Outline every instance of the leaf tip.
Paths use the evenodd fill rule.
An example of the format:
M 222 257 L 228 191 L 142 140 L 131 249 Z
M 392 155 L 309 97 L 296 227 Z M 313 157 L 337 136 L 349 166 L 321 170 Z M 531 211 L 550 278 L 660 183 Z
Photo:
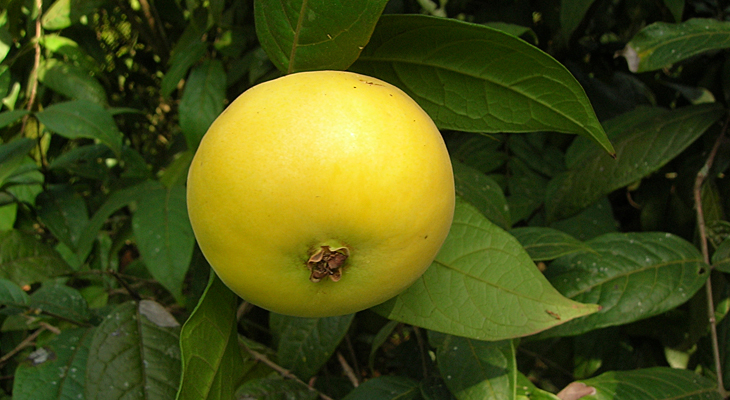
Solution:
M 623 49 L 615 52 L 614 56 L 615 58 L 623 56 L 626 59 L 629 70 L 634 73 L 638 72 L 640 62 L 640 58 L 637 52 L 631 45 L 632 44 L 627 44 Z

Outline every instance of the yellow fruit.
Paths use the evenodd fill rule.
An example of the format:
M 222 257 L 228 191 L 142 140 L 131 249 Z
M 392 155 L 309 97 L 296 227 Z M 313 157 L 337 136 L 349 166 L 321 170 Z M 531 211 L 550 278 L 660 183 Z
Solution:
M 292 74 L 253 87 L 237 98 L 213 123 L 200 144 L 189 171 L 187 197 L 190 220 L 202 252 L 223 282 L 246 301 L 277 313 L 308 317 L 343 315 L 374 306 L 402 292 L 425 272 L 443 243 L 452 222 L 455 194 L 450 160 L 441 135 L 428 115 L 404 92 L 380 80 L 350 72 L 320 71 Z

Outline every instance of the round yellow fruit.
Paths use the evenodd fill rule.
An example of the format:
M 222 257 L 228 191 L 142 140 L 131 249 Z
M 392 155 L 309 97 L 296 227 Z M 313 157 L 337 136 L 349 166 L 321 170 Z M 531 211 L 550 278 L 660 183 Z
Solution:
M 425 272 L 443 243 L 452 222 L 455 194 L 451 164 L 442 136 L 428 115 L 405 93 L 384 81 L 350 72 L 320 71 L 291 74 L 256 86 L 243 93 L 215 120 L 202 140 L 189 169 L 187 199 L 190 219 L 201 250 L 222 281 L 233 291 L 251 303 L 277 313 L 307 317 L 322 317 L 353 313 L 384 302 L 407 288 Z

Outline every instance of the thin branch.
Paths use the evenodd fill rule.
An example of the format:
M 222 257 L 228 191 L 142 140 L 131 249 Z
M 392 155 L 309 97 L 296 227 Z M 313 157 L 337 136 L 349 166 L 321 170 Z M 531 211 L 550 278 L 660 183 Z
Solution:
M 338 351 L 336 354 L 339 362 L 345 374 L 348 378 L 354 387 L 358 387 L 359 383 L 358 379 L 353 370 L 347 362 L 343 355 Z
M 280 366 L 269 359 L 263 354 L 251 349 L 247 346 L 243 345 L 244 349 L 255 359 L 265 364 L 276 371 L 285 378 L 291 379 L 305 386 L 310 390 L 318 393 L 319 397 L 323 400 L 333 400 L 332 398 L 318 391 L 299 379 L 299 378 L 288 370 Z
M 710 265 L 709 251 L 708 247 L 701 192 L 702 186 L 709 173 L 712 166 L 719 147 L 725 137 L 725 133 L 730 122 L 730 116 L 725 121 L 721 132 L 716 140 L 712 149 L 705 163 L 698 173 L 696 177 L 694 188 L 694 198 L 696 209 L 701 250 L 704 262 L 708 265 Z M 722 369 L 717 331 L 717 323 L 715 317 L 711 276 L 708 276 L 705 287 L 707 298 L 707 307 L 714 361 L 717 378 L 718 391 L 724 399 L 729 396 L 724 387 Z
M 41 45 L 42 27 L 41 23 L 42 11 L 42 0 L 36 0 L 35 4 L 37 9 L 37 12 L 35 24 L 35 28 L 34 47 L 35 53 L 33 66 L 29 78 L 30 89 L 28 102 L 25 108 L 29 111 L 32 111 L 36 100 L 38 84 L 38 72 L 40 64 L 41 54 Z M 25 133 L 25 129 L 29 115 L 23 117 L 21 131 Z
M 47 330 L 49 325 L 42 324 L 40 328 L 36 330 L 27 337 L 21 342 L 12 350 L 4 355 L 0 359 L 0 366 L 4 365 L 4 364 L 18 353 L 27 347 L 32 346 L 36 338 L 43 332 Z

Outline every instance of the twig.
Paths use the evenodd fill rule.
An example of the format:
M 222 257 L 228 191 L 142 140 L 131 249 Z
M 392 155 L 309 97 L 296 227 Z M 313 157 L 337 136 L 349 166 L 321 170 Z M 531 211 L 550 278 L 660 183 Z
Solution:
M 30 73 L 29 80 L 30 87 L 29 98 L 26 108 L 28 111 L 32 111 L 37 94 L 38 82 L 38 70 L 40 65 L 41 53 L 41 47 L 40 43 L 42 34 L 42 27 L 41 23 L 42 11 L 42 0 L 36 0 L 37 14 L 35 24 L 35 32 L 34 45 L 35 53 L 33 66 Z M 29 115 L 23 116 L 21 131 L 24 132 Z
M 336 355 L 341 366 L 346 375 L 354 387 L 358 387 L 359 383 L 358 379 L 353 370 L 347 362 L 343 355 L 338 351 Z
M 425 349 L 425 344 L 421 334 L 420 330 L 417 326 L 413 326 L 414 333 L 418 344 L 421 357 L 424 380 L 428 377 L 428 367 L 426 359 L 427 355 L 427 351 Z
M 698 228 L 700 237 L 700 244 L 704 262 L 709 266 L 710 262 L 709 253 L 702 201 L 701 193 L 702 185 L 709 173 L 714 161 L 718 149 L 724 138 L 728 125 L 730 122 L 730 117 L 728 117 L 725 122 L 721 131 L 705 163 L 698 173 L 696 177 L 694 188 L 694 199 L 696 208 Z M 717 331 L 717 325 L 715 317 L 711 276 L 708 276 L 705 287 L 707 298 L 708 317 L 709 317 L 711 339 L 717 379 L 718 391 L 724 399 L 729 396 L 724 387 L 722 369 Z
M 295 375 L 288 370 L 280 366 L 269 359 L 263 354 L 251 349 L 247 346 L 243 345 L 246 351 L 256 360 L 261 362 L 265 364 L 269 367 L 273 369 L 286 378 L 291 379 L 305 386 L 311 390 L 318 393 L 319 397 L 324 400 L 333 400 L 332 398 L 318 391 L 301 380 Z
M 4 365 L 5 363 L 25 348 L 33 345 L 34 340 L 44 331 L 48 330 L 47 324 L 45 325 L 41 324 L 41 327 L 32 333 L 21 342 L 12 350 L 4 355 L 0 359 L 0 366 Z

